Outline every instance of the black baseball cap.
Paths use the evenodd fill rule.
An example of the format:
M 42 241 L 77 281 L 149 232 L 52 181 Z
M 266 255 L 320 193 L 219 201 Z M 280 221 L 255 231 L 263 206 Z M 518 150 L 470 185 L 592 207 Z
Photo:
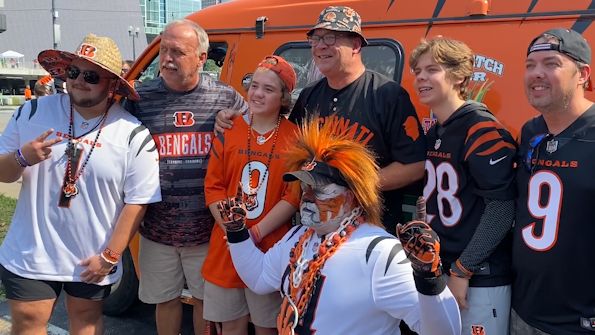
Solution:
M 301 170 L 286 173 L 282 176 L 284 181 L 290 182 L 299 180 L 311 186 L 324 186 L 333 183 L 344 186 L 348 186 L 347 182 L 338 169 L 322 161 L 318 161 L 312 160 L 302 166 Z
M 554 50 L 564 54 L 573 59 L 582 63 L 589 64 L 591 63 L 591 49 L 588 43 L 582 35 L 574 30 L 562 28 L 554 28 L 556 29 L 551 29 L 544 32 L 530 42 L 527 52 L 528 56 L 531 52 Z M 545 43 L 534 43 L 545 34 L 551 35 L 555 37 L 559 40 L 559 44 Z

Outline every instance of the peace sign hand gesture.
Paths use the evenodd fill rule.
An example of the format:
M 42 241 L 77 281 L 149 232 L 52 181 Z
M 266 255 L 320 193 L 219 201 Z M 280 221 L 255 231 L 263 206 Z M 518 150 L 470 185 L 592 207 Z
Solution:
M 52 150 L 51 147 L 55 144 L 60 142 L 64 139 L 61 137 L 57 137 L 53 139 L 47 139 L 54 131 L 54 129 L 49 129 L 36 138 L 30 142 L 26 143 L 21 149 L 21 153 L 27 164 L 30 166 L 37 164 L 51 157 Z

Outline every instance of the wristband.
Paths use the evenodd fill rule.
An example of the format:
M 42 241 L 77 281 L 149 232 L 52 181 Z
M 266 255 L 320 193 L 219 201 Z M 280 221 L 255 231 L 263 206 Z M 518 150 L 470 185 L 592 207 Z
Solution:
M 239 243 L 244 241 L 250 239 L 250 234 L 248 230 L 244 228 L 238 231 L 230 232 L 229 230 L 227 233 L 227 239 L 228 243 Z
M 458 258 L 456 261 L 451 264 L 450 273 L 450 275 L 455 276 L 460 278 L 469 279 L 473 276 L 473 272 L 470 271 L 465 268 L 462 264 Z
M 27 165 L 26 165 L 19 160 L 19 157 L 17 152 L 15 150 L 14 156 L 15 160 L 19 166 L 23 168 L 27 167 Z
M 15 159 L 20 166 L 22 167 L 26 167 L 31 166 L 22 154 L 22 153 L 21 149 L 18 149 L 15 153 Z
M 415 274 L 413 275 L 416 288 L 418 292 L 424 295 L 431 296 L 437 295 L 443 292 L 446 286 L 447 282 L 447 276 L 443 275 L 436 277 L 424 278 Z
M 261 242 L 262 238 L 261 235 L 260 230 L 258 227 L 258 225 L 255 225 L 251 227 L 250 226 L 249 231 L 255 243 L 257 243 Z
M 242 230 L 242 229 L 246 228 L 244 221 L 245 220 L 237 220 L 235 221 L 225 222 L 224 225 L 227 232 L 237 232 Z
M 101 254 L 100 252 L 100 257 L 107 263 L 112 265 L 113 266 L 117 264 L 119 262 L 117 261 L 118 260 L 114 261 L 110 259 L 104 255 L 104 252 L 102 252 Z
M 106 249 L 102 252 L 102 254 L 105 258 L 109 260 L 110 263 L 115 264 L 116 264 L 121 256 L 121 254 L 114 251 L 108 248 L 104 248 Z

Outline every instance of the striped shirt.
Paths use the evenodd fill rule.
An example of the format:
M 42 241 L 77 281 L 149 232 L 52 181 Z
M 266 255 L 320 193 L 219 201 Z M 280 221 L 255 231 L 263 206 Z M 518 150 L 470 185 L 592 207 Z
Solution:
M 151 132 L 158 149 L 160 160 L 160 178 L 163 202 L 150 205 L 140 228 L 140 233 L 145 237 L 156 242 L 177 247 L 194 246 L 208 242 L 214 221 L 205 203 L 204 192 L 204 183 L 208 162 L 208 155 L 213 138 L 213 132 L 216 114 L 222 109 L 234 109 L 244 112 L 249 107 L 240 94 L 231 87 L 213 79 L 208 75 L 202 73 L 198 87 L 188 92 L 173 92 L 167 89 L 162 79 L 158 78 L 144 84 L 137 89 L 142 99 L 130 107 L 131 112 L 143 122 Z

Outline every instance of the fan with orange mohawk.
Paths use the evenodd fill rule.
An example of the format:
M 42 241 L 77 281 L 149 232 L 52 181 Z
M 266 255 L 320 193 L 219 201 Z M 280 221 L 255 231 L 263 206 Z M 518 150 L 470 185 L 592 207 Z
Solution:
M 363 145 L 345 136 L 338 135 L 332 123 L 328 122 L 321 126 L 318 118 L 303 121 L 297 143 L 288 150 L 286 159 L 288 170 L 296 172 L 287 173 L 283 178 L 287 181 L 304 180 L 304 178 L 321 178 L 327 181 L 348 187 L 353 193 L 366 216 L 366 221 L 371 224 L 383 227 L 381 222 L 382 204 L 379 188 L 378 166 L 375 162 L 374 154 Z
M 302 197 L 300 204 L 301 224 L 293 228 L 264 254 L 254 243 L 244 222 L 244 200 L 240 194 L 224 208 L 231 214 L 229 222 L 224 222 L 230 254 L 235 268 L 245 284 L 258 295 L 280 291 L 283 299 L 277 317 L 277 330 L 279 335 L 316 334 L 360 334 L 381 335 L 396 332 L 401 319 L 395 316 L 406 315 L 405 320 L 417 333 L 459 335 L 461 331 L 459 309 L 454 298 L 446 286 L 446 276 L 440 272 L 439 241 L 427 223 L 423 222 L 424 212 L 421 200 L 419 219 L 399 228 L 401 243 L 386 231 L 381 223 L 381 205 L 378 170 L 374 157 L 364 145 L 338 135 L 331 123 L 320 124 L 318 118 L 304 121 L 295 144 L 286 151 L 286 161 L 291 172 L 285 173 L 282 179 L 301 183 Z

